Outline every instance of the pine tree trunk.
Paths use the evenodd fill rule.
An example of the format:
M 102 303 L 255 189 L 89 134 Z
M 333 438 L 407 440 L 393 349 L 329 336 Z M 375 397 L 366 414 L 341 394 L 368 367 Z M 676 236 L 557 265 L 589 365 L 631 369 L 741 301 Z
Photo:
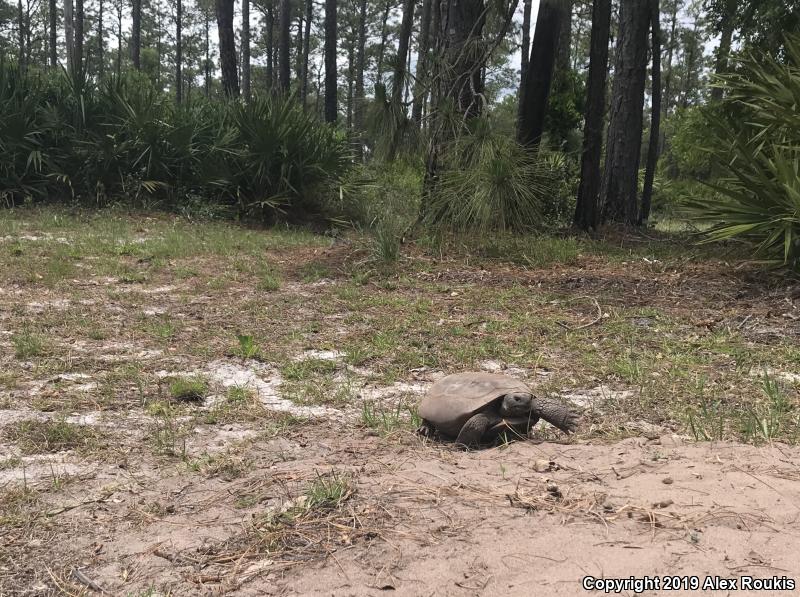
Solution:
M 18 0 L 18 61 L 19 67 L 22 72 L 25 72 L 26 68 L 25 35 L 25 20 L 22 0 Z
M 376 83 L 381 83 L 382 81 L 383 66 L 385 51 L 388 35 L 388 20 L 392 4 L 392 0 L 387 0 L 383 16 L 381 38 L 378 52 L 377 63 L 377 68 Z
M 593 0 L 592 23 L 590 46 L 590 56 L 587 86 L 583 147 L 581 163 L 581 173 L 574 219 L 574 225 L 584 230 L 596 228 L 599 220 L 598 205 L 601 177 L 602 141 L 605 105 L 606 83 L 608 68 L 608 51 L 610 32 L 611 10 L 611 0 Z
M 102 78 L 104 74 L 104 38 L 103 15 L 104 4 L 103 0 L 99 0 L 98 21 L 97 25 L 98 47 L 98 75 Z
M 301 81 L 302 73 L 302 55 L 304 38 L 303 37 L 303 28 L 304 18 L 302 13 L 298 15 L 297 26 L 297 32 L 295 40 L 295 52 L 294 56 L 295 74 L 296 81 Z
M 269 89 L 274 90 L 274 13 L 271 0 L 267 7 L 266 30 L 266 56 L 267 60 L 266 69 L 266 75 L 268 82 Z
M 54 68 L 58 65 L 57 44 L 57 9 L 56 0 L 49 0 L 48 8 L 49 24 L 49 56 L 50 66 Z
M 338 117 L 337 96 L 337 63 L 336 59 L 337 51 L 337 0 L 326 0 L 325 5 L 325 99 L 324 106 L 326 123 L 335 123 Z
M 84 74 L 83 54 L 84 44 L 84 0 L 75 0 L 74 29 L 74 33 L 75 37 L 74 42 L 73 56 L 74 62 L 74 72 L 76 77 L 81 80 Z
M 416 77 L 414 88 L 412 111 L 412 120 L 419 126 L 421 125 L 423 109 L 427 95 L 428 73 L 429 64 L 428 56 L 430 47 L 432 0 L 423 0 L 422 12 L 420 20 Z
M 661 44 L 660 11 L 659 0 L 649 0 L 650 6 L 652 57 L 651 85 L 652 89 L 650 134 L 649 139 L 644 183 L 642 197 L 642 209 L 639 222 L 640 225 L 646 224 L 650 215 L 652 200 L 653 185 L 659 154 L 660 123 L 661 109 Z
M 357 36 L 356 66 L 355 81 L 354 114 L 354 127 L 357 132 L 357 137 L 358 141 L 356 149 L 356 154 L 359 158 L 363 158 L 363 141 L 362 136 L 364 125 L 365 94 L 364 89 L 365 54 L 366 38 L 367 0 L 360 0 Z
M 117 12 L 118 25 L 117 29 L 118 45 L 117 49 L 116 72 L 118 79 L 121 75 L 122 49 L 122 0 L 117 0 L 117 6 L 116 4 Z
M 524 83 L 526 79 L 530 56 L 530 32 L 532 12 L 532 0 L 524 0 L 521 53 L 520 83 L 518 90 L 518 112 L 517 117 L 519 122 L 522 118 L 523 106 L 525 105 L 524 98 L 525 87 Z
M 354 89 L 355 67 L 355 36 L 351 34 L 347 44 L 348 55 L 347 78 L 346 118 L 346 125 L 348 130 L 352 130 L 353 126 L 353 111 Z
M 722 18 L 720 43 L 717 49 L 715 59 L 715 74 L 720 75 L 725 74 L 728 70 L 728 61 L 731 49 L 734 26 L 737 4 L 736 0 L 725 0 L 725 12 Z M 722 87 L 714 86 L 711 91 L 711 101 L 718 101 L 722 99 L 723 93 Z
M 237 66 L 237 60 L 233 27 L 234 7 L 234 0 L 216 0 L 216 13 L 219 36 L 219 42 L 220 62 L 222 74 L 222 84 L 226 96 L 236 98 L 240 94 Z
M 664 115 L 667 116 L 669 112 L 671 103 L 672 67 L 673 56 L 675 44 L 675 37 L 677 22 L 677 15 L 678 9 L 677 2 L 675 2 L 673 11 L 671 15 L 671 25 L 666 60 L 664 94 L 663 102 L 664 110 Z
M 531 146 L 539 143 L 543 131 L 544 121 L 553 74 L 560 31 L 566 17 L 568 0 L 543 0 L 540 2 L 530 58 L 525 80 L 521 83 L 524 87 L 523 98 L 524 102 L 520 112 L 517 134 L 518 140 L 523 145 Z
M 179 105 L 183 99 L 182 59 L 182 0 L 176 0 L 176 61 L 175 84 L 176 101 Z
M 251 40 L 250 17 L 250 4 L 249 0 L 242 0 L 242 32 L 241 36 L 242 84 L 242 92 L 245 99 L 249 101 L 251 94 L 251 59 L 250 44 Z
M 574 0 L 568 0 L 566 10 L 560 31 L 556 55 L 556 72 L 567 72 L 570 68 L 570 59 L 572 39 L 572 13 Z
M 291 44 L 290 40 L 291 8 L 290 0 L 280 0 L 279 28 L 279 87 L 282 93 L 288 93 L 290 85 L 290 54 Z
M 415 0 L 404 0 L 403 16 L 399 33 L 398 48 L 393 80 L 391 100 L 397 107 L 402 103 L 402 94 L 406 79 L 406 64 L 408 57 L 409 42 L 413 23 Z
M 301 101 L 304 107 L 306 105 L 308 86 L 308 70 L 310 47 L 310 43 L 311 27 L 313 15 L 313 0 L 306 0 L 305 31 L 303 40 L 302 53 L 301 82 Z M 362 0 L 364 3 L 366 0 Z
M 204 9 L 204 26 L 205 31 L 204 42 L 205 57 L 204 70 L 204 89 L 206 98 L 210 98 L 210 87 L 211 81 L 210 70 L 211 66 L 210 53 L 210 16 L 208 10 Z
M 131 43 L 131 56 L 134 68 L 137 70 L 141 69 L 140 55 L 141 45 L 141 18 L 142 0 L 132 0 L 132 20 Z
M 603 219 L 635 226 L 639 221 L 638 198 L 638 174 L 640 158 L 644 96 L 647 60 L 647 35 L 650 18 L 649 2 L 638 0 L 623 0 L 620 4 L 620 25 L 609 124 L 604 175 L 600 194 L 603 205 Z
M 74 29 L 73 0 L 64 0 L 64 21 L 66 52 L 66 64 L 68 73 L 72 76 L 74 65 Z
M 474 51 L 475 42 L 482 39 L 485 14 L 483 0 L 442 0 L 436 3 L 439 14 L 434 16 L 438 27 L 436 33 L 437 48 L 442 64 L 439 71 L 431 74 L 437 82 L 433 90 L 434 106 L 449 97 L 465 122 L 481 115 L 483 107 L 483 93 L 481 72 L 484 65 L 482 50 Z M 423 195 L 418 220 L 424 219 L 429 205 L 429 199 L 439 174 L 441 154 L 450 138 L 450 129 L 441 118 L 435 116 L 431 125 L 432 133 L 427 156 Z
M 685 109 L 689 106 L 689 97 L 690 87 L 693 77 L 696 58 L 695 51 L 695 43 L 698 24 L 696 18 L 692 28 L 692 42 L 689 46 L 689 51 L 686 53 L 684 70 L 685 72 L 685 77 L 683 85 L 681 103 L 681 107 Z

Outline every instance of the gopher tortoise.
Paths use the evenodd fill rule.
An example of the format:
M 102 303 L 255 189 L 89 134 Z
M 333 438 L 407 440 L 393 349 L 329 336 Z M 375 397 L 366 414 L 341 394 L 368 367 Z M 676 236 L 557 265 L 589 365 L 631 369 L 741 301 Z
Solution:
M 505 431 L 524 437 L 540 418 L 568 433 L 576 429 L 579 416 L 566 405 L 554 399 L 536 397 L 527 385 L 509 376 L 480 372 L 466 372 L 449 375 L 435 382 L 420 404 L 419 413 L 423 421 L 419 431 L 422 435 L 431 436 L 435 433 L 448 438 L 454 438 L 457 444 L 467 447 L 492 441 Z

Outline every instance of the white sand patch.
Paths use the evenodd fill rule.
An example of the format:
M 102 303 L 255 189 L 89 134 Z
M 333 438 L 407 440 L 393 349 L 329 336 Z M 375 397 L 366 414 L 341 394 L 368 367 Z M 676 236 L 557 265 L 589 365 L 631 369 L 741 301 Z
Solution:
M 409 396 L 416 398 L 424 394 L 430 386 L 430 383 L 420 381 L 418 382 L 396 382 L 390 386 L 378 387 L 365 387 L 360 390 L 358 395 L 362 400 L 373 401 L 381 401 L 396 397 Z
M 17 235 L 8 235 L 0 237 L 0 241 L 7 242 L 30 241 L 30 242 L 47 241 L 56 242 L 62 244 L 70 244 L 70 242 L 67 238 L 61 237 L 53 237 L 53 235 L 47 233 L 42 235 L 33 235 L 29 234 Z
M 63 456 L 41 455 L 22 457 L 17 465 L 0 471 L 0 486 L 16 482 L 28 484 L 41 481 L 50 483 L 63 478 L 86 472 L 88 467 L 65 461 Z
M 34 313 L 42 313 L 48 309 L 61 310 L 67 309 L 71 305 L 71 301 L 67 299 L 55 299 L 55 300 L 39 302 L 31 302 L 26 304 L 26 309 Z
M 301 406 L 281 397 L 278 390 L 283 380 L 278 372 L 266 365 L 253 363 L 248 366 L 242 366 L 228 361 L 216 361 L 209 364 L 205 373 L 210 379 L 226 388 L 238 386 L 249 388 L 256 392 L 258 397 L 266 409 L 281 412 L 287 412 L 295 416 L 314 417 L 342 418 L 344 413 L 337 409 L 321 406 Z
M 584 408 L 596 408 L 606 402 L 630 398 L 635 393 L 631 390 L 626 390 L 616 391 L 603 384 L 594 388 L 583 390 L 568 390 L 562 391 L 560 396 L 562 400 L 569 401 L 578 406 Z
M 129 360 L 144 360 L 156 358 L 164 355 L 163 350 L 157 349 L 141 349 L 132 343 L 126 342 L 112 342 L 104 343 L 99 345 L 95 343 L 81 340 L 68 344 L 69 349 L 75 351 L 83 353 L 92 353 L 93 358 L 98 361 L 111 363 Z
M 516 377 L 521 377 L 525 378 L 529 376 L 530 372 L 529 370 L 512 364 L 509 364 L 494 360 L 488 360 L 480 363 L 479 366 L 481 370 L 492 373 L 503 374 Z
M 148 308 L 143 310 L 143 314 L 146 316 L 155 316 L 162 315 L 166 313 L 166 309 L 161 308 L 157 307 Z
M 307 350 L 299 355 L 295 356 L 292 360 L 297 362 L 312 359 L 330 361 L 334 361 L 344 357 L 346 354 L 335 350 L 317 350 L 313 349 L 311 350 Z
M 751 369 L 750 376 L 755 377 L 768 377 L 772 379 L 776 379 L 794 384 L 800 384 L 800 374 L 791 372 L 780 371 L 772 368 L 760 368 L 758 369 Z

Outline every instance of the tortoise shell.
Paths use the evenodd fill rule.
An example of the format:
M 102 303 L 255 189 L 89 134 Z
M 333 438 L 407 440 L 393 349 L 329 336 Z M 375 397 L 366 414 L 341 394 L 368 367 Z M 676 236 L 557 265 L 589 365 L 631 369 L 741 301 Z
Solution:
M 531 388 L 520 381 L 504 375 L 480 372 L 466 372 L 449 375 L 435 382 L 420 404 L 419 415 L 426 421 L 434 425 L 439 432 L 449 436 L 457 436 L 464 425 L 472 416 L 489 408 L 499 408 L 499 402 L 508 393 L 523 393 L 532 394 Z M 514 428 L 527 428 L 537 421 L 535 417 L 529 420 L 505 420 L 503 427 L 510 426 Z

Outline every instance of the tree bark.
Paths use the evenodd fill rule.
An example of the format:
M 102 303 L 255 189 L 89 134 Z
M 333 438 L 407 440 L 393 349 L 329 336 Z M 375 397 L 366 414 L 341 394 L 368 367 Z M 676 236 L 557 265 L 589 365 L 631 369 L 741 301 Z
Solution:
M 652 90 L 651 121 L 644 183 L 642 197 L 642 204 L 639 225 L 647 224 L 651 209 L 654 178 L 658 160 L 659 151 L 661 101 L 661 69 L 660 65 L 661 53 L 660 9 L 659 0 L 649 0 L 650 7 L 652 60 L 651 83 Z
M 671 21 L 669 42 L 666 59 L 664 94 L 663 100 L 665 118 L 669 113 L 671 101 L 672 86 L 672 64 L 675 45 L 675 37 L 677 22 L 678 2 L 673 0 L 673 9 L 671 15 Z
M 413 22 L 415 0 L 404 0 L 403 16 L 399 33 L 398 47 L 392 87 L 391 101 L 398 107 L 402 101 L 402 93 L 405 85 L 406 77 L 406 64 L 408 57 L 409 44 Z
M 354 111 L 354 127 L 359 133 L 359 137 L 364 128 L 364 104 L 365 100 L 364 85 L 365 57 L 367 8 L 367 0 L 360 0 L 358 22 L 356 61 Z M 362 143 L 359 141 L 357 153 L 361 156 L 361 149 Z
M 250 45 L 251 39 L 250 16 L 250 4 L 249 0 L 242 0 L 242 29 L 241 40 L 242 80 L 242 92 L 245 99 L 249 101 L 251 94 L 251 58 Z
M 349 39 L 345 38 L 347 42 L 347 48 L 348 64 L 346 73 L 347 79 L 346 117 L 346 126 L 348 130 L 352 130 L 353 126 L 353 111 L 354 89 L 355 67 L 355 50 L 356 40 L 351 27 Z
M 272 1 L 267 5 L 266 17 L 266 56 L 267 60 L 266 69 L 266 75 L 270 90 L 274 90 L 274 29 L 275 25 Z
M 182 0 L 176 0 L 176 60 L 175 83 L 176 103 L 180 104 L 183 99 L 182 59 Z
M 116 0 L 116 4 L 118 24 L 117 30 L 118 44 L 117 50 L 116 73 L 118 79 L 121 75 L 122 49 L 122 4 L 123 0 Z
M 572 13 L 574 0 L 568 0 L 561 27 L 559 37 L 556 54 L 556 70 L 559 72 L 567 72 L 570 68 L 570 61 L 572 37 Z
M 291 43 L 290 39 L 291 7 L 290 0 L 280 0 L 279 29 L 279 87 L 282 93 L 288 93 L 290 85 L 290 53 Z
M 585 230 L 597 228 L 599 220 L 598 205 L 601 177 L 601 165 L 606 86 L 608 67 L 608 51 L 610 32 L 611 10 L 611 0 L 594 0 L 592 12 L 592 25 L 590 41 L 590 54 L 585 113 L 584 133 L 580 182 L 578 191 L 574 221 L 575 226 Z
M 388 35 L 388 19 L 392 4 L 392 0 L 387 0 L 383 16 L 381 38 L 378 52 L 377 63 L 377 68 L 376 83 L 382 83 L 382 73 L 385 51 Z
M 304 40 L 303 33 L 304 16 L 301 10 L 297 22 L 297 32 L 295 40 L 294 68 L 295 72 L 295 78 L 297 81 L 301 81 L 302 73 L 302 53 Z
M 437 2 L 438 14 L 434 17 L 438 26 L 436 33 L 437 52 L 441 57 L 442 64 L 431 77 L 438 82 L 432 91 L 435 103 L 442 103 L 447 98 L 452 101 L 455 111 L 461 115 L 464 122 L 480 116 L 483 108 L 483 93 L 481 72 L 485 58 L 480 44 L 472 43 L 482 38 L 486 14 L 482 0 L 441 0 Z M 445 146 L 451 135 L 450 128 L 440 117 L 434 117 L 432 124 L 432 133 L 427 155 L 423 194 L 418 220 L 423 220 L 427 211 L 432 190 L 435 186 L 440 167 L 440 158 Z
M 524 0 L 523 20 L 522 29 L 521 62 L 520 75 L 520 84 L 518 90 L 518 112 L 517 117 L 519 122 L 522 117 L 524 102 L 525 81 L 526 79 L 530 56 L 530 31 L 532 12 L 532 0 Z
M 104 74 L 104 38 L 103 15 L 104 4 L 103 0 L 99 0 L 98 20 L 97 25 L 98 49 L 98 75 L 102 78 Z
M 131 43 L 131 56 L 134 68 L 137 70 L 141 69 L 140 53 L 141 47 L 141 18 L 142 0 L 133 0 L 132 5 L 132 20 Z M 64 0 L 68 1 L 72 0 Z
M 720 43 L 716 51 L 715 62 L 715 75 L 720 75 L 725 74 L 728 70 L 728 61 L 731 49 L 734 26 L 737 4 L 736 0 L 725 0 L 724 8 L 725 12 L 722 16 L 720 31 L 721 32 Z M 711 101 L 718 101 L 722 99 L 723 93 L 722 87 L 714 86 L 711 91 Z
M 325 121 L 329 123 L 335 123 L 338 118 L 337 91 L 337 0 L 326 0 L 325 5 L 325 100 L 324 105 Z
M 423 108 L 427 94 L 428 74 L 428 56 L 430 47 L 432 0 L 423 0 L 422 11 L 420 22 L 416 76 L 414 88 L 412 108 L 412 120 L 419 126 L 421 125 Z
M 647 36 L 649 21 L 649 3 L 638 0 L 622 0 L 620 4 L 620 27 L 611 104 L 605 167 L 601 191 L 603 206 L 603 219 L 635 226 L 638 222 L 638 173 L 640 158 L 644 96 L 647 60 Z
M 308 68 L 310 48 L 310 41 L 311 27 L 313 16 L 313 0 L 306 0 L 305 32 L 303 40 L 302 53 L 301 80 L 301 89 L 300 93 L 303 106 L 306 104 L 308 88 Z M 362 0 L 365 6 L 366 0 Z
M 25 14 L 23 8 L 22 0 L 18 0 L 18 61 L 19 67 L 22 72 L 25 72 L 26 68 L 25 33 Z
M 238 75 L 234 33 L 233 28 L 234 0 L 216 0 L 216 13 L 219 35 L 219 47 L 223 89 L 227 97 L 238 98 L 240 92 Z
M 57 44 L 57 7 L 56 0 L 49 0 L 49 7 L 48 11 L 49 21 L 49 54 L 50 66 L 54 68 L 58 65 Z
M 542 0 L 540 3 L 531 51 L 530 60 L 524 81 L 523 104 L 518 122 L 517 138 L 520 143 L 527 146 L 539 144 L 543 130 L 548 98 L 554 70 L 557 48 L 561 27 L 566 17 L 568 0 Z
M 211 83 L 210 70 L 211 66 L 210 53 L 210 15 L 208 9 L 204 8 L 204 26 L 205 31 L 204 42 L 205 57 L 204 70 L 204 89 L 206 98 L 210 98 L 210 87 Z
M 75 75 L 79 80 L 83 78 L 84 72 L 83 56 L 84 42 L 84 0 L 75 0 L 74 27 L 74 48 L 73 52 L 74 66 L 74 71 Z
M 66 60 L 67 70 L 70 75 L 73 75 L 74 61 L 74 25 L 73 0 L 64 0 L 64 21 L 66 52 Z

